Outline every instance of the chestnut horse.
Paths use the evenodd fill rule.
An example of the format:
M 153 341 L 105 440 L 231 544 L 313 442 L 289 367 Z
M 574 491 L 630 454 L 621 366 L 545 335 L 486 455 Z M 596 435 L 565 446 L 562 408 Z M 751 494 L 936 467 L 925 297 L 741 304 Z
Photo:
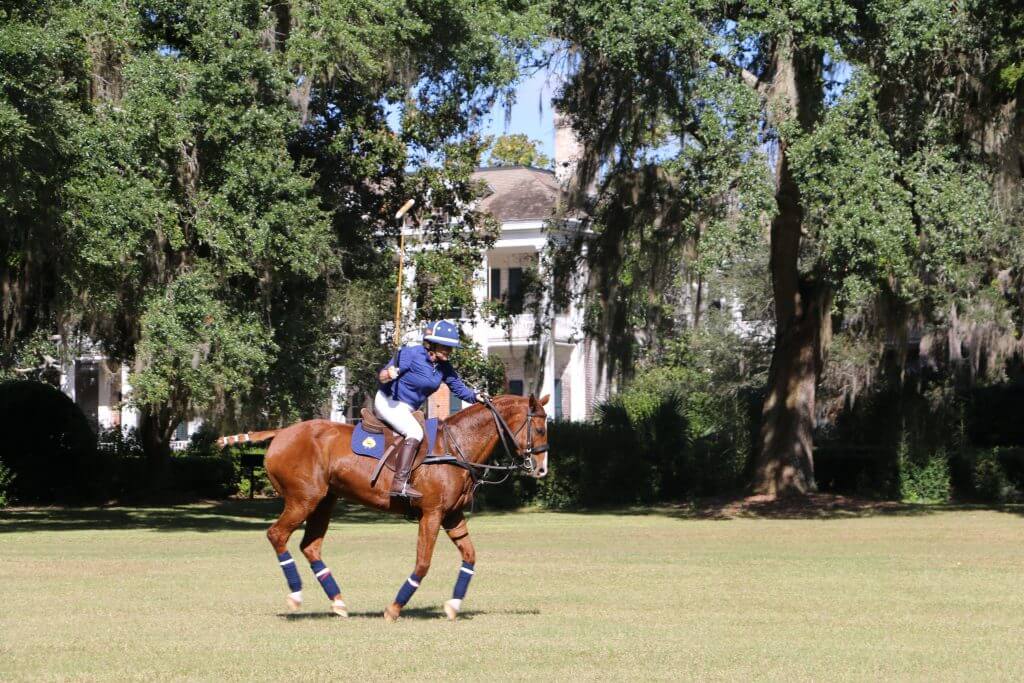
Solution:
M 334 579 L 321 560 L 321 548 L 335 503 L 339 497 L 387 512 L 420 518 L 415 569 L 383 616 L 393 622 L 428 571 L 440 527 L 458 548 L 463 562 L 453 597 L 443 605 L 449 619 L 455 620 L 475 565 L 475 551 L 462 509 L 472 500 L 477 480 L 488 470 L 522 470 L 539 479 L 547 473 L 547 428 L 544 407 L 549 397 L 502 395 L 486 405 L 474 404 L 440 423 L 434 453 L 453 456 L 440 464 L 422 464 L 414 471 L 410 480 L 423 496 L 414 502 L 388 496 L 393 473 L 386 467 L 373 487 L 369 480 L 378 460 L 353 453 L 350 446 L 353 426 L 324 420 L 307 420 L 278 431 L 222 438 L 222 442 L 273 438 L 265 457 L 265 468 L 273 487 L 284 500 L 284 510 L 267 533 L 291 588 L 287 603 L 294 611 L 301 607 L 301 581 L 286 546 L 292 533 L 305 521 L 301 549 L 338 615 L 347 617 L 347 609 Z M 506 466 L 486 465 L 500 442 L 512 461 Z

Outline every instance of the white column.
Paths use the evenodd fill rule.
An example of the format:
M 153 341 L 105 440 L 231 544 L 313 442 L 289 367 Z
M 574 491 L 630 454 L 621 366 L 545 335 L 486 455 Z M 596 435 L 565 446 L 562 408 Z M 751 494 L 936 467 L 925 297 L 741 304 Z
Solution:
M 553 276 L 543 265 L 542 255 L 543 245 L 537 247 L 538 276 L 545 285 L 543 289 L 541 308 L 545 317 L 544 328 L 540 338 L 541 350 L 544 365 L 540 391 L 537 398 L 548 395 L 554 401 L 554 383 L 556 378 L 555 316 L 551 306 L 551 298 L 553 283 Z
M 97 411 L 98 421 L 100 428 L 106 429 L 112 427 L 111 394 L 111 384 L 113 380 L 112 376 L 108 369 L 107 363 L 105 359 L 97 359 L 98 404 Z
M 123 432 L 130 429 L 138 429 L 139 423 L 139 415 L 138 411 L 135 407 L 128 404 L 132 391 L 132 387 L 129 380 L 130 376 L 129 368 L 126 364 L 122 364 L 120 369 L 121 375 L 122 394 L 121 417 L 121 428 Z
M 582 421 L 586 419 L 586 377 L 584 363 L 583 343 L 577 343 L 573 348 L 569 363 L 568 374 L 570 408 L 568 418 L 574 421 Z M 562 386 L 565 392 L 566 387 Z
M 473 293 L 474 299 L 478 307 L 483 305 L 488 299 L 489 294 L 488 285 L 488 275 L 489 261 L 488 254 L 485 250 L 478 269 L 474 273 Z M 484 355 L 489 355 L 488 328 L 481 314 L 478 310 L 471 321 L 471 329 L 465 330 L 472 340 L 480 346 Z
M 75 377 L 76 361 L 72 360 L 61 364 L 61 368 L 60 387 L 62 392 L 74 401 L 76 396 L 75 387 Z

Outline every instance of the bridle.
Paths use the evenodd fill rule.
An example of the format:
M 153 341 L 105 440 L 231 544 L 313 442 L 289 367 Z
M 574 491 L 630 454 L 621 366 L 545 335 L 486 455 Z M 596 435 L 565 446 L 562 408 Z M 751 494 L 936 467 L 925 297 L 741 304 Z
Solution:
M 525 421 L 517 430 L 513 431 L 490 400 L 486 398 L 483 403 L 491 412 L 500 439 L 508 459 L 507 463 L 494 465 L 471 462 L 464 454 L 454 434 L 449 431 L 445 422 L 445 437 L 447 442 L 455 448 L 457 458 L 442 457 L 430 459 L 437 462 L 450 462 L 466 469 L 473 478 L 475 488 L 484 484 L 499 484 L 505 482 L 515 470 L 531 474 L 535 468 L 532 456 L 549 450 L 548 444 L 534 446 L 533 440 L 534 432 L 532 421 L 538 417 L 546 417 L 545 413 L 535 413 L 528 406 Z M 519 448 L 517 437 L 524 427 L 526 428 L 526 449 Z M 503 472 L 504 476 L 496 480 L 486 479 L 489 472 Z
M 496 427 L 506 453 L 515 467 L 531 473 L 534 468 L 533 455 L 546 452 L 549 448 L 548 444 L 533 446 L 533 429 L 532 420 L 537 417 L 547 417 L 542 413 L 534 413 L 528 406 L 525 421 L 514 433 L 489 398 L 485 398 L 484 405 L 490 410 L 495 421 Z M 527 444 L 526 449 L 519 449 L 517 438 L 524 427 L 527 431 L 526 436 Z M 510 439 L 515 451 L 515 455 L 509 445 Z

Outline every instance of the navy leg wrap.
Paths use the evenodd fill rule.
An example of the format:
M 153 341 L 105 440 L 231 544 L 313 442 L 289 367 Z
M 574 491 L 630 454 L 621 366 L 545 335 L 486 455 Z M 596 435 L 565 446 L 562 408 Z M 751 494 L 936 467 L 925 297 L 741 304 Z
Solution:
M 474 564 L 464 561 L 458 575 L 453 594 L 453 598 L 460 600 L 464 598 L 471 580 L 474 573 Z
M 403 606 L 409 601 L 418 588 L 421 580 L 422 579 L 413 572 L 401 587 L 395 599 L 395 601 L 398 605 Z
M 301 580 L 294 560 L 288 551 L 278 555 L 278 560 L 287 581 L 289 587 L 292 592 L 296 592 L 302 589 L 302 585 Z
M 326 594 L 329 599 L 333 599 L 340 595 L 340 590 L 330 571 L 322 561 L 318 560 L 311 563 L 311 568 Z

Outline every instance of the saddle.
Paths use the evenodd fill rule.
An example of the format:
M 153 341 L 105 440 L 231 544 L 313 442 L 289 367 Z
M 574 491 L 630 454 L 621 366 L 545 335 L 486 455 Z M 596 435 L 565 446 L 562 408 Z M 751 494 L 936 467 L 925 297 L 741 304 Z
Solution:
M 399 433 L 394 431 L 375 414 L 372 409 L 362 408 L 361 412 L 363 428 L 366 432 L 383 435 L 385 441 L 388 445 L 373 471 L 370 481 L 371 488 L 375 485 L 384 466 L 394 472 L 397 452 L 405 438 Z M 420 445 L 412 465 L 412 473 L 422 464 L 427 455 L 429 439 L 425 436 Z M 422 429 L 425 435 L 427 434 L 426 420 L 422 411 L 416 411 L 412 414 Z
M 368 432 L 373 433 L 384 434 L 386 429 L 389 432 L 394 431 L 378 417 L 371 408 L 362 408 L 361 413 L 363 428 Z M 413 412 L 413 416 L 426 434 L 425 418 L 422 411 L 417 410 Z

